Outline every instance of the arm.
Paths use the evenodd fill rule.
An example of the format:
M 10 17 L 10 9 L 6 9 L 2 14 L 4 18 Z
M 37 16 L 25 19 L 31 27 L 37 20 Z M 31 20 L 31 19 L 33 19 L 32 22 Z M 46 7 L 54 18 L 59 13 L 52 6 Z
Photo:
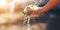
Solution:
M 58 5 L 58 0 L 49 0 L 49 1 L 44 7 L 44 8 L 36 10 L 35 12 L 34 10 L 32 14 L 34 15 L 35 14 L 42 14 L 48 11 Z

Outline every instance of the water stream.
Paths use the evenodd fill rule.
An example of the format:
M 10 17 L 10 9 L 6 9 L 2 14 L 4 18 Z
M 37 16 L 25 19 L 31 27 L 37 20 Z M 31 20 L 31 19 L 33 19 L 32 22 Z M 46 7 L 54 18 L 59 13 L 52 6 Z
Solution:
M 30 20 L 30 16 L 26 16 L 23 23 L 23 27 L 26 27 L 25 30 L 33 30 L 31 29 Z

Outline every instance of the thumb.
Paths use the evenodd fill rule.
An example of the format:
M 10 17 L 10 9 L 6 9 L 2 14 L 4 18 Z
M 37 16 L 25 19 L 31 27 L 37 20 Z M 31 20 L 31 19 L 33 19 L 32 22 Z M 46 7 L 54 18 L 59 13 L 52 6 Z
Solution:
M 27 10 L 28 9 L 31 11 L 35 10 L 31 7 L 27 6 Z

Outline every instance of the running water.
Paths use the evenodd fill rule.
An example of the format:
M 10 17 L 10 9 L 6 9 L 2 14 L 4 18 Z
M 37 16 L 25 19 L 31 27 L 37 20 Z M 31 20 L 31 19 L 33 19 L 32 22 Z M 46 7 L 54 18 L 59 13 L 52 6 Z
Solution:
M 32 30 L 31 27 L 30 22 L 30 18 L 31 17 L 27 16 L 27 30 Z
M 23 30 L 33 30 L 31 29 L 30 20 L 30 16 L 26 16 L 23 23 L 23 27 L 27 27 Z
M 23 30 L 33 30 L 31 29 L 30 20 L 30 16 L 25 16 L 24 22 L 23 23 L 23 27 L 28 26 Z M 35 9 L 33 8 L 38 6 L 40 2 L 36 2 L 32 5 L 33 9 Z

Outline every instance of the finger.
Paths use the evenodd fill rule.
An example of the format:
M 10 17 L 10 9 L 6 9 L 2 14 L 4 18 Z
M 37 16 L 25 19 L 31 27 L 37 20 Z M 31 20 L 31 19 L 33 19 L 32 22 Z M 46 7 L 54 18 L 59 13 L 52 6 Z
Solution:
M 28 9 L 32 11 L 34 10 L 30 7 L 28 6 L 27 6 Z
M 32 11 L 32 13 L 28 16 L 31 16 L 37 14 L 36 11 Z

